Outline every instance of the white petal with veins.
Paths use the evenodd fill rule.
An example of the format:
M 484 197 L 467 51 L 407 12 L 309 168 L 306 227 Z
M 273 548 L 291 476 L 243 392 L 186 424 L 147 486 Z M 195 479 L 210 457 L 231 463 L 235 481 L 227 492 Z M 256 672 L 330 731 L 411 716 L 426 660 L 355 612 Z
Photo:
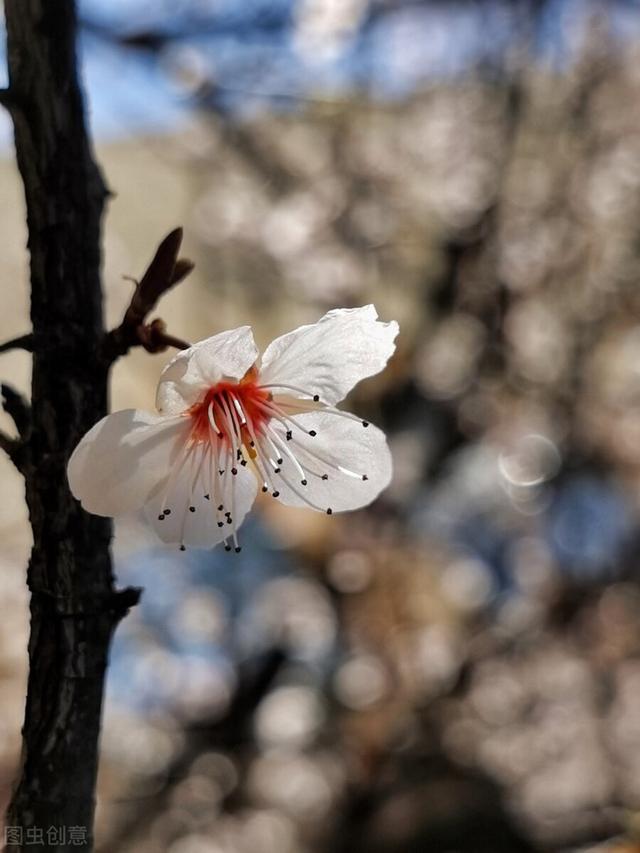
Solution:
M 332 310 L 317 323 L 301 327 L 274 340 L 267 348 L 263 356 L 259 379 L 263 385 L 283 383 L 285 390 L 287 386 L 308 389 L 311 395 L 317 394 L 323 402 L 333 405 L 342 400 L 358 382 L 381 371 L 395 350 L 395 339 L 398 333 L 398 324 L 394 321 L 387 323 L 378 321 L 375 306 L 369 305 L 361 308 Z
M 100 516 L 113 516 L 135 511 L 144 505 L 153 491 L 166 477 L 182 447 L 190 425 L 182 418 L 166 418 L 139 410 L 129 409 L 106 416 L 86 434 L 73 453 L 68 464 L 68 478 L 72 493 L 79 499 L 86 510 Z
M 244 326 L 211 337 L 179 353 L 170 361 L 161 374 L 156 397 L 157 410 L 163 414 L 175 414 L 183 412 L 200 399 L 204 391 L 224 379 L 240 380 L 256 361 L 258 353 L 250 326 Z

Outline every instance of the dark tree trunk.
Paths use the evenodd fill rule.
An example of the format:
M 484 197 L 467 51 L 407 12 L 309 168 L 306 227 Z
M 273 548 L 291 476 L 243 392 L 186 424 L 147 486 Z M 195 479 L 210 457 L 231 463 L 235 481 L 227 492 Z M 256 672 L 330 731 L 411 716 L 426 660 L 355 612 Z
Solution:
M 30 666 L 20 775 L 7 816 L 9 850 L 91 850 L 98 740 L 107 654 L 113 628 L 137 595 L 133 590 L 115 593 L 109 551 L 111 521 L 85 514 L 69 493 L 66 477 L 66 460 L 82 435 L 106 413 L 108 367 L 97 355 L 103 332 L 100 274 L 100 224 L 107 191 L 92 155 L 77 76 L 75 44 L 76 20 L 74 0 L 5 0 L 9 74 L 9 88 L 2 98 L 13 116 L 18 164 L 24 182 L 28 225 L 32 295 L 33 367 L 31 420 L 20 460 L 25 479 L 34 543 L 28 571 L 31 605 Z

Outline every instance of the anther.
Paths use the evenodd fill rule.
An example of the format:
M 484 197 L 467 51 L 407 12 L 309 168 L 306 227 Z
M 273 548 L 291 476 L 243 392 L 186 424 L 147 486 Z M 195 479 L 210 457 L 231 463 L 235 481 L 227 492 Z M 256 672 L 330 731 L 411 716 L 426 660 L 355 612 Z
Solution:
M 327 515 L 331 515 L 332 514 L 332 510 L 331 508 L 327 508 L 326 513 Z
M 313 394 L 313 401 L 318 402 L 320 399 L 319 395 L 315 394 L 314 396 Z
M 163 520 L 165 519 L 165 515 L 164 514 L 160 514 L 159 516 L 158 514 L 158 520 Z
M 218 469 L 218 472 L 221 477 L 224 473 L 224 469 Z
M 255 443 L 252 439 L 249 444 L 250 444 L 250 447 L 255 447 Z
M 243 467 L 247 465 L 247 461 L 243 458 L 240 463 Z
M 292 431 L 288 430 L 286 433 L 286 440 L 288 440 L 288 441 L 292 440 Z
M 238 471 L 237 472 L 237 468 L 233 467 L 231 470 L 232 475 L 237 475 Z
M 218 511 L 222 511 L 223 509 L 223 504 L 220 504 L 218 507 Z
M 362 421 L 362 426 L 366 428 L 367 427 L 369 426 L 369 422 L 365 421 Z
M 179 551 L 185 551 L 186 549 L 185 545 L 181 543 Z
M 283 463 L 283 458 L 278 458 L 276 461 L 278 465 L 282 465 Z
M 363 473 L 362 478 L 363 481 L 367 481 L 369 479 L 368 476 L 369 475 L 364 474 Z
M 219 528 L 222 528 L 224 526 L 224 522 L 220 521 L 216 523 Z
M 240 553 L 242 549 L 242 547 L 241 546 L 237 546 L 236 548 L 235 546 L 235 553 Z
M 209 494 L 205 494 L 203 499 L 210 500 L 210 496 Z
M 168 508 L 163 510 L 163 514 L 166 516 L 169 516 L 171 513 L 171 509 Z
M 327 474 L 323 474 L 321 477 L 321 479 L 325 481 L 328 480 L 328 476 Z
M 268 491 L 268 487 L 267 485 L 263 485 L 262 490 L 263 493 L 266 493 Z
M 276 498 L 281 494 L 277 490 L 272 493 L 274 498 Z
M 225 545 L 224 547 L 227 552 L 231 551 L 231 546 L 229 545 Z
M 315 437 L 317 434 L 318 433 L 314 430 L 310 430 L 308 434 L 313 437 Z
M 306 486 L 308 483 L 308 481 L 306 479 L 302 479 L 301 482 L 302 485 Z
M 280 473 L 281 471 L 282 470 L 278 467 L 277 466 L 274 470 L 274 473 Z
M 195 506 L 190 506 L 189 509 L 190 512 L 195 513 L 196 509 Z

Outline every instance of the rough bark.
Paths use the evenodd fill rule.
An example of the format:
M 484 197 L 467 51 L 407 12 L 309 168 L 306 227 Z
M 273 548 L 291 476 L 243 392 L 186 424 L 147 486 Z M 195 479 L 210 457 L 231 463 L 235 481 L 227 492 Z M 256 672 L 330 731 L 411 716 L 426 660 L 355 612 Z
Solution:
M 68 491 L 65 469 L 68 457 L 81 436 L 106 413 L 108 364 L 98 355 L 103 329 L 100 271 L 100 229 L 106 189 L 91 151 L 77 76 L 75 47 L 76 17 L 74 0 L 5 0 L 10 87 L 2 98 L 14 121 L 16 152 L 25 190 L 30 251 L 33 370 L 30 422 L 20 458 L 34 540 L 28 571 L 31 605 L 30 665 L 20 775 L 7 816 L 7 824 L 23 842 L 6 846 L 8 850 L 91 850 L 97 751 L 107 653 L 113 629 L 128 607 L 137 600 L 137 590 L 114 591 L 110 553 L 111 521 L 85 514 Z

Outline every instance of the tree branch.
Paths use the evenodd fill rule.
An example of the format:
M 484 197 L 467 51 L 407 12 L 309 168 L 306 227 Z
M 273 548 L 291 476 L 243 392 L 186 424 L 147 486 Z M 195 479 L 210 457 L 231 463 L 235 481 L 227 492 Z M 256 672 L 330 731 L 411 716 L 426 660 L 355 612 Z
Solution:
M 13 438 L 0 430 L 0 448 L 4 451 L 21 474 L 24 470 L 24 444 L 18 439 Z
M 183 235 L 183 228 L 176 228 L 166 236 L 159 246 L 147 270 L 141 280 L 137 282 L 132 298 L 121 325 L 104 336 L 100 353 L 101 358 L 106 364 L 110 364 L 136 346 L 141 346 L 150 353 L 162 352 L 171 346 L 181 349 L 189 348 L 190 344 L 166 333 L 165 323 L 160 318 L 146 324 L 146 318 L 154 309 L 162 295 L 186 278 L 195 266 L 191 261 L 178 257 Z
M 19 435 L 23 441 L 27 441 L 30 435 L 32 423 L 31 408 L 26 399 L 18 392 L 6 383 L 1 383 L 0 390 L 2 397 L 3 407 L 13 420 Z
M 0 344 L 0 353 L 10 351 L 16 349 L 22 349 L 28 352 L 33 352 L 34 345 L 32 333 L 29 333 L 10 340 L 4 343 Z

